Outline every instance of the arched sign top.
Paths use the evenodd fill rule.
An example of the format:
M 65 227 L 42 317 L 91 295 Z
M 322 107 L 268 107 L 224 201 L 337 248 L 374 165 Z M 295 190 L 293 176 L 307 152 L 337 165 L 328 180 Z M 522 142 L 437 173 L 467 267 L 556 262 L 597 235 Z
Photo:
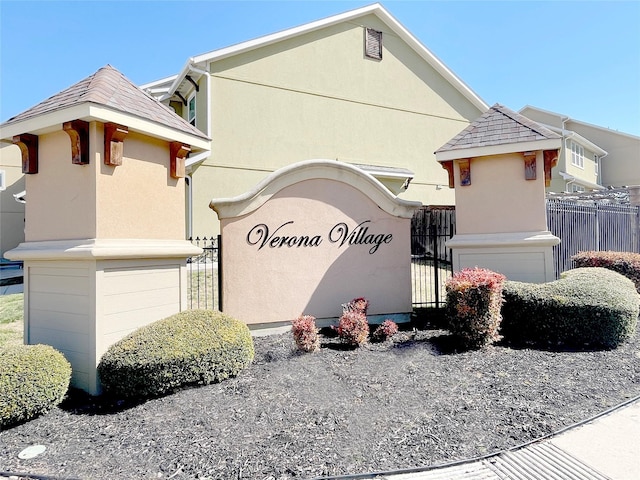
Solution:
M 338 181 L 357 189 L 369 198 L 384 211 L 390 215 L 403 218 L 411 218 L 415 209 L 421 206 L 420 202 L 409 201 L 401 199 L 394 195 L 380 182 L 371 175 L 355 166 L 335 160 L 314 159 L 299 162 L 280 169 L 271 174 L 249 191 L 241 195 L 231 198 L 213 199 L 210 203 L 210 208 L 217 212 L 219 219 L 239 217 L 251 213 L 260 207 L 281 190 L 297 183 L 308 180 L 319 179 Z

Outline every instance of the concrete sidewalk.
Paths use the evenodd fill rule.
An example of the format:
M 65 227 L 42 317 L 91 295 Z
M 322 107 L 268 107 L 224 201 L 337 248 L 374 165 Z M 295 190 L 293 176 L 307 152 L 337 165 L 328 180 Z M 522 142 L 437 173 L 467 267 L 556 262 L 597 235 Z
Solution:
M 581 480 L 640 480 L 640 397 L 592 420 L 526 446 L 474 461 L 452 465 L 421 472 L 376 476 L 380 480 L 562 480 L 568 479 Z

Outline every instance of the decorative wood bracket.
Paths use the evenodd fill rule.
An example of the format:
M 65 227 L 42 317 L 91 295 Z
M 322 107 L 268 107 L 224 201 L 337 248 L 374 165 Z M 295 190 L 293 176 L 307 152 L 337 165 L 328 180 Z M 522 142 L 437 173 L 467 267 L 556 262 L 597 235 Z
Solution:
M 123 153 L 123 143 L 125 138 L 128 133 L 128 127 L 112 123 L 106 123 L 104 126 L 104 163 L 107 165 L 117 166 L 122 165 Z
M 187 75 L 185 77 L 194 87 L 197 93 L 198 91 L 199 93 L 199 87 L 197 83 L 193 80 L 191 76 Z
M 537 176 L 536 167 L 536 152 L 524 152 L 524 157 L 525 180 L 536 180 Z
M 460 172 L 460 182 L 461 186 L 466 186 L 471 185 L 470 163 L 470 159 L 463 159 L 458 161 Z
M 545 186 L 549 188 L 551 181 L 551 169 L 557 165 L 558 161 L 558 150 L 546 150 L 543 152 L 544 158 L 544 166 Z
M 177 97 L 181 99 L 181 100 L 185 107 L 186 105 L 187 107 L 187 100 L 177 91 L 173 93 L 177 96 Z
M 32 134 L 24 133 L 13 137 L 13 143 L 17 145 L 20 149 L 22 158 L 22 174 L 38 174 L 38 136 Z
M 80 120 L 76 120 L 63 123 L 63 129 L 69 136 L 71 140 L 72 154 L 72 164 L 84 165 L 89 164 L 89 126 L 88 122 Z
M 174 178 L 185 178 L 185 158 L 191 150 L 190 146 L 182 143 L 183 142 L 171 142 L 170 147 L 170 175 Z
M 441 166 L 447 171 L 448 175 L 449 188 L 454 188 L 455 186 L 454 179 L 453 162 L 454 161 L 450 160 L 449 161 L 445 161 L 441 162 Z

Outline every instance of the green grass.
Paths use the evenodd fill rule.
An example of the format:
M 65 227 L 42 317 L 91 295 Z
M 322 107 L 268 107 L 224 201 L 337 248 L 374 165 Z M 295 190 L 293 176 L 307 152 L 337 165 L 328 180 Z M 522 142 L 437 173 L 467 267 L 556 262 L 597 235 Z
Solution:
M 200 267 L 195 264 L 187 280 L 189 283 L 187 291 L 187 309 L 204 309 L 219 310 L 219 298 L 213 298 L 213 290 L 217 291 L 218 274 L 217 268 L 210 265 Z
M 0 348 L 10 345 L 23 343 L 23 321 L 24 313 L 23 306 L 24 294 L 18 294 L 4 295 L 0 296 Z

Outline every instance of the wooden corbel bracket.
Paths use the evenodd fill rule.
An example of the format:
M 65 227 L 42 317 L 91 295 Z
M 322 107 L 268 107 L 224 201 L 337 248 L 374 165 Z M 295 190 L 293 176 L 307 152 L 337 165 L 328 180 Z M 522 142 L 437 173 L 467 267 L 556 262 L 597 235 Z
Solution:
M 171 142 L 170 147 L 170 176 L 173 178 L 185 178 L 185 160 L 188 154 L 191 150 L 190 146 L 182 143 L 183 142 Z
M 123 143 L 125 138 L 128 133 L 128 127 L 113 123 L 106 123 L 104 126 L 104 163 L 107 165 L 117 166 L 122 165 L 123 153 Z
M 453 160 L 448 160 L 450 161 L 445 161 L 441 162 L 441 164 L 442 168 L 446 170 L 448 174 L 448 179 L 449 185 L 448 183 L 449 188 L 454 188 L 455 186 L 454 179 Z
M 63 123 L 63 130 L 70 136 L 72 151 L 72 164 L 83 165 L 89 164 L 89 126 L 88 122 L 80 120 L 75 120 Z
M 38 136 L 32 134 L 24 133 L 13 137 L 13 143 L 20 148 L 22 160 L 22 174 L 38 174 Z
M 550 186 L 552 174 L 551 173 L 551 169 L 557 165 L 558 161 L 558 150 L 546 150 L 543 152 L 544 160 L 544 168 L 545 186 L 548 187 Z
M 523 154 L 524 158 L 525 180 L 536 180 L 537 176 L 536 167 L 536 152 L 526 152 Z

